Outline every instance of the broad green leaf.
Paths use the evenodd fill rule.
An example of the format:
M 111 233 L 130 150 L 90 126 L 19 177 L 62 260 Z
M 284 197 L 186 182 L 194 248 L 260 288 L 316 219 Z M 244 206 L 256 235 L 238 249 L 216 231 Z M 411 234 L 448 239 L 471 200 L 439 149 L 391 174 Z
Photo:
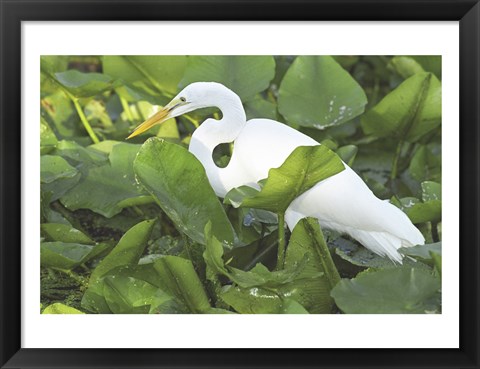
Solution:
M 41 55 L 40 58 L 41 71 L 40 80 L 40 87 L 41 96 L 43 97 L 48 94 L 53 93 L 58 90 L 58 86 L 52 80 L 50 76 L 57 72 L 62 72 L 66 70 L 68 66 L 68 56 L 54 55 Z
M 40 175 L 41 182 L 46 184 L 51 183 L 59 179 L 69 178 L 73 178 L 79 173 L 76 169 L 70 165 L 69 165 L 67 161 L 59 156 L 45 155 L 41 157 L 41 163 L 40 161 L 41 169 Z
M 275 71 L 275 62 L 273 57 L 269 56 L 189 56 L 186 71 L 180 85 L 184 87 L 194 82 L 202 81 L 217 82 L 221 83 L 236 93 L 241 99 L 244 102 L 251 100 L 256 94 L 263 91 L 269 86 L 269 82 L 273 79 Z
M 329 149 L 322 145 L 316 146 L 302 146 L 296 148 L 279 168 L 270 169 L 266 183 L 260 192 L 254 192 L 243 187 L 239 189 L 233 189 L 227 194 L 223 202 L 238 206 L 256 208 L 267 210 L 276 213 L 284 213 L 292 201 L 296 198 L 319 182 L 327 178 L 344 170 L 344 166 L 339 157 Z
M 437 200 L 429 201 L 425 203 L 416 198 L 410 197 L 403 198 L 399 200 L 393 197 L 391 200 L 391 203 L 398 207 L 407 214 L 407 215 L 414 224 L 433 221 L 434 222 L 440 221 L 441 217 L 441 201 Z
M 151 202 L 150 198 L 143 190 L 136 180 L 133 170 L 133 162 L 141 146 L 125 143 L 114 145 L 109 156 L 109 162 L 101 166 L 90 167 L 80 182 L 71 190 L 63 196 L 60 200 L 64 206 L 71 210 L 84 209 L 89 209 L 106 217 L 111 217 L 121 212 L 122 208 L 129 206 Z
M 340 277 L 332 260 L 317 219 L 311 218 L 305 218 L 298 222 L 293 231 L 286 251 L 285 266 L 287 268 L 300 262 L 303 258 L 307 258 L 307 262 L 304 269 L 294 282 L 293 294 L 293 298 L 300 303 L 311 313 L 328 313 L 332 312 L 333 302 L 329 294 L 332 288 L 339 281 Z
M 83 296 L 81 304 L 82 308 L 95 313 L 104 314 L 111 314 L 116 308 L 120 309 L 120 306 L 114 304 L 122 304 L 117 300 L 121 300 L 122 294 L 116 294 L 111 289 L 115 283 L 111 283 L 109 287 L 105 288 L 106 279 L 111 277 L 114 281 L 119 277 L 120 283 L 125 282 L 128 288 L 121 288 L 121 290 L 127 290 L 136 284 L 143 286 L 151 293 L 151 285 L 159 289 L 159 278 L 154 268 L 152 263 L 141 265 L 137 265 L 133 264 L 115 267 L 106 272 L 104 276 L 94 280 L 90 280 L 89 285 Z M 149 313 L 155 312 L 159 312 L 154 304 L 152 304 Z M 129 306 L 129 311 L 133 311 L 133 306 L 125 302 L 122 307 Z M 170 308 L 168 312 L 182 312 L 183 310 Z M 142 296 L 150 302 L 154 296 Z M 142 291 L 136 292 L 132 291 L 133 295 L 138 296 Z M 159 296 L 163 296 L 162 292 L 157 290 Z M 107 293 L 110 296 L 107 303 Z
M 143 253 L 151 234 L 155 220 L 148 220 L 139 223 L 133 227 L 123 236 L 115 247 L 98 265 L 92 273 L 90 277 L 90 283 L 93 283 L 105 275 L 111 270 L 117 267 L 124 266 L 136 266 Z
M 363 113 L 367 102 L 366 95 L 358 83 L 330 56 L 298 56 L 288 70 L 282 81 L 279 91 L 278 108 L 281 114 L 286 118 L 289 123 L 308 127 L 312 127 L 320 129 L 344 123 Z
M 109 275 L 104 278 L 103 293 L 106 301 L 111 311 L 115 314 L 146 314 L 158 307 L 169 302 L 173 299 L 160 289 L 144 281 L 133 278 L 120 275 Z
M 167 94 L 173 96 L 178 90 L 178 85 L 185 71 L 187 60 L 186 56 L 125 56 L 103 56 L 103 63 L 104 72 L 116 79 L 124 81 L 134 89 L 153 96 L 161 94 Z M 127 96 L 121 92 L 123 96 Z
M 220 295 L 221 299 L 226 303 L 234 308 L 238 312 L 244 314 L 308 314 L 308 311 L 296 301 L 290 298 L 282 296 L 268 290 L 257 288 L 244 289 L 230 286 Z
M 113 81 L 111 77 L 104 74 L 96 73 L 83 73 L 76 70 L 68 70 L 68 71 L 56 73 L 52 75 L 58 83 L 62 85 L 71 94 L 76 97 L 89 97 L 97 95 L 113 87 Z
M 441 84 L 436 77 L 429 73 L 417 73 L 406 80 L 394 90 L 386 96 L 372 109 L 362 116 L 361 124 L 365 134 L 371 134 L 377 137 L 394 137 L 410 142 L 414 142 L 440 125 L 441 121 Z
M 49 202 L 55 201 L 62 196 L 77 184 L 81 176 L 77 169 L 73 167 L 65 160 L 59 156 L 53 155 L 42 155 L 40 159 L 40 167 L 41 191 L 45 194 L 49 194 Z
M 85 234 L 69 225 L 64 224 L 50 223 L 46 223 L 41 225 L 41 233 L 42 237 L 44 237 L 46 241 L 59 241 L 67 243 L 78 243 L 82 244 L 91 245 L 95 243 Z
M 162 289 L 166 292 L 180 301 L 187 307 L 189 312 L 194 313 L 203 313 L 211 308 L 209 301 L 202 284 L 195 270 L 191 261 L 180 257 L 172 256 L 167 256 L 158 259 L 154 262 L 154 266 L 162 281 Z
M 94 247 L 95 246 L 75 243 L 55 242 L 41 242 L 41 265 L 44 267 L 48 267 L 69 270 L 74 268 L 87 261 Z
M 68 66 L 68 57 L 61 55 L 42 55 L 40 58 L 41 69 L 46 72 L 51 73 L 62 72 L 66 70 Z
M 398 199 L 394 197 L 391 199 L 391 203 L 403 210 L 408 216 L 413 223 L 433 222 L 435 223 L 441 221 L 442 212 L 441 189 L 441 185 L 434 182 L 425 181 L 421 183 L 422 191 L 422 201 L 412 197 Z
M 261 95 L 257 95 L 254 99 L 249 101 L 245 104 L 245 108 L 247 119 L 248 120 L 256 118 L 264 118 L 268 119 L 277 120 L 276 104 L 261 97 Z
M 50 153 L 55 147 L 58 141 L 54 133 L 51 129 L 47 122 L 46 123 L 45 119 L 41 118 L 40 127 L 40 152 L 42 155 L 45 154 Z
M 418 181 L 432 180 L 439 182 L 441 179 L 441 145 L 431 144 L 429 145 L 420 145 L 415 152 L 409 165 L 409 171 L 412 177 Z
M 86 148 L 73 141 L 62 140 L 58 142 L 56 149 L 54 153 L 73 163 L 78 164 L 83 164 L 80 168 L 81 171 L 86 164 L 92 164 L 99 165 L 107 163 L 108 159 L 108 156 L 97 150 L 93 149 L 96 146 L 92 145 Z
M 440 287 L 440 280 L 429 272 L 414 268 L 394 268 L 371 272 L 365 272 L 350 280 L 344 279 L 334 288 L 331 294 L 337 305 L 344 313 L 357 314 L 415 314 L 431 312 L 438 312 L 440 308 L 438 299 Z
M 432 260 L 432 254 L 442 255 L 442 245 L 441 241 L 436 243 L 422 245 L 418 245 L 413 247 L 403 247 L 399 249 L 399 253 L 400 252 L 404 254 L 426 260 Z
M 205 240 L 203 232 L 208 221 L 212 221 L 212 229 L 215 236 L 230 247 L 233 243 L 234 236 L 232 227 L 221 204 L 210 185 L 203 166 L 192 154 L 182 147 L 157 138 L 151 138 L 145 142 L 138 154 L 134 164 L 134 169 L 139 181 L 144 187 L 155 199 L 159 205 L 170 218 L 178 229 L 196 242 L 204 244 Z
M 42 312 L 42 314 L 85 314 L 85 313 L 79 310 L 61 303 L 55 303 L 46 307 Z
M 433 201 L 442 199 L 441 188 L 441 184 L 430 181 L 426 181 L 421 183 L 422 191 L 422 201 L 425 202 Z
M 425 71 L 421 64 L 417 62 L 414 58 L 406 56 L 394 56 L 389 63 L 389 66 L 404 79 L 408 78 L 417 73 L 425 72 Z

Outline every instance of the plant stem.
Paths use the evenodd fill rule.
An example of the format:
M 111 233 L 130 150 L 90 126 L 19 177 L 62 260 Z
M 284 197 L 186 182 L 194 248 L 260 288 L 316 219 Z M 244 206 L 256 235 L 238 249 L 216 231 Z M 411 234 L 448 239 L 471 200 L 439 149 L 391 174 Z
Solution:
M 285 217 L 284 213 L 278 213 L 278 248 L 277 261 L 276 270 L 281 270 L 284 268 L 285 256 L 285 250 L 286 246 L 285 237 Z
M 123 96 L 118 95 L 123 109 L 127 117 L 127 119 L 129 122 L 133 122 L 134 120 L 132 112 L 128 103 L 125 98 L 121 97 Z
M 306 228 L 311 236 L 311 239 L 316 239 L 319 241 L 314 243 L 317 247 L 317 250 L 324 273 L 329 282 L 331 289 L 341 280 L 341 278 L 331 256 L 330 251 L 325 241 L 320 225 L 318 225 L 320 231 L 317 238 L 314 237 L 315 231 L 311 224 L 307 222 L 306 224 Z M 319 221 L 313 220 L 317 222 Z
M 390 175 L 391 180 L 392 180 L 396 179 L 397 175 L 398 167 L 398 163 L 401 153 L 404 141 L 402 140 L 400 140 L 397 146 L 396 151 L 393 162 L 392 161 L 391 177 Z
M 99 143 L 100 141 L 93 130 L 88 121 L 84 113 L 82 108 L 78 102 L 78 99 L 69 94 L 69 96 L 71 99 L 80 118 L 87 132 L 94 143 Z

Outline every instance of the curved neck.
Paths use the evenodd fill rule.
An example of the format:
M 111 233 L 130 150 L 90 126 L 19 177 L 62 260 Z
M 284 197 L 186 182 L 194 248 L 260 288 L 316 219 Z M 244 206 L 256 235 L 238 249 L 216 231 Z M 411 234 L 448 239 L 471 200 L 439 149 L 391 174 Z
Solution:
M 224 96 L 216 102 L 214 106 L 220 109 L 223 116 L 221 120 L 209 119 L 202 123 L 200 127 L 196 129 L 191 138 L 189 149 L 203 165 L 209 180 L 213 188 L 218 196 L 224 197 L 229 190 L 228 185 L 225 181 L 225 175 L 229 169 L 230 165 L 224 168 L 219 168 L 215 163 L 212 156 L 213 150 L 220 144 L 233 142 L 238 136 L 246 124 L 246 116 L 240 98 L 232 92 L 231 95 Z

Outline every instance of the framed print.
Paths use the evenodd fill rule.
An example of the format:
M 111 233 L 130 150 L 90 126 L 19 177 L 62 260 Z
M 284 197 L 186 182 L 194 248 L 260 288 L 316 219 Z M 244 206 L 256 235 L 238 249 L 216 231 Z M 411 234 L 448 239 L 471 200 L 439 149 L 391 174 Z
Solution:
M 359 1 L 281 1 L 75 2 L 2 2 L 1 199 L 1 368 L 38 367 L 421 367 L 478 368 L 478 198 L 479 4 L 474 1 L 383 2 Z

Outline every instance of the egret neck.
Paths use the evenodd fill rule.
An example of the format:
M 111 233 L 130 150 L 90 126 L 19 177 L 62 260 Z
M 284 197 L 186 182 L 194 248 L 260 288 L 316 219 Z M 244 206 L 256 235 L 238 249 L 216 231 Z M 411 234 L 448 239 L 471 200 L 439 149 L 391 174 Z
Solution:
M 211 94 L 207 98 L 211 103 L 207 105 L 205 100 L 205 107 L 216 107 L 222 112 L 222 119 L 218 120 L 212 119 L 208 119 L 199 126 L 192 135 L 189 147 L 189 151 L 193 153 L 205 168 L 208 178 L 214 189 L 222 189 L 221 193 L 216 190 L 218 196 L 224 197 L 229 189 L 227 178 L 229 178 L 228 173 L 234 169 L 230 164 L 223 168 L 218 167 L 215 163 L 212 156 L 215 147 L 220 144 L 234 142 L 243 129 L 246 123 L 246 116 L 240 98 L 234 93 L 228 89 L 220 85 L 212 84 Z

